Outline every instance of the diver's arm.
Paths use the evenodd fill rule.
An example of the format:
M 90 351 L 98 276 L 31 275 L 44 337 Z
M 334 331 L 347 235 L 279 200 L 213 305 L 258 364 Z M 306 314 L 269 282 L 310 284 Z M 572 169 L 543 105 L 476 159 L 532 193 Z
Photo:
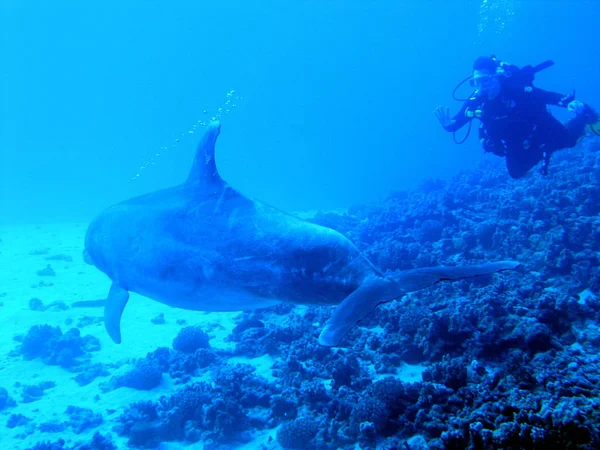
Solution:
M 471 102 L 472 101 L 468 101 L 463 103 L 463 105 L 460 110 L 455 116 L 450 119 L 450 123 L 446 125 L 442 125 L 445 130 L 449 132 L 453 132 L 458 130 L 468 123 L 470 119 L 466 116 L 466 111 Z
M 574 100 L 574 94 L 568 94 L 566 95 L 533 87 L 532 88 L 531 95 L 540 101 L 547 105 L 554 105 L 562 107 L 567 107 L 570 101 Z

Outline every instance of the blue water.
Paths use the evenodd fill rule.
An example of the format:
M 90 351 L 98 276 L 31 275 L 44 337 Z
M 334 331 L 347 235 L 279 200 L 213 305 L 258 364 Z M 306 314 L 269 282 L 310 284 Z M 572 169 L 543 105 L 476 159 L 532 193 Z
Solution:
M 536 87 L 567 94 L 575 91 L 578 99 L 600 110 L 600 61 L 596 47 L 600 9 L 598 0 L 343 1 L 339 0 L 168 2 L 158 0 L 25 2 L 0 1 L 0 99 L 0 449 L 111 450 L 117 448 L 273 450 L 519 448 L 598 448 L 600 441 L 600 326 L 600 137 L 591 135 L 552 157 L 549 177 L 534 169 L 521 180 L 509 179 L 503 160 L 482 151 L 475 127 L 465 143 L 457 146 L 432 113 L 438 105 L 460 108 L 450 95 L 479 55 L 493 55 L 518 67 L 551 59 L 556 64 L 536 75 Z M 317 342 L 334 308 L 303 305 L 312 283 L 291 294 L 301 305 L 282 304 L 260 310 L 220 313 L 175 309 L 133 292 L 121 319 L 122 343 L 115 344 L 105 328 L 103 308 L 112 280 L 82 257 L 87 226 L 98 213 L 117 202 L 184 182 L 205 124 L 216 118 L 222 123 L 215 154 L 220 176 L 245 195 L 308 219 L 304 230 L 313 241 L 294 253 L 269 245 L 267 230 L 287 245 L 296 239 L 290 220 L 267 214 L 257 226 L 242 205 L 208 231 L 204 220 L 188 233 L 152 237 L 152 232 L 177 229 L 165 214 L 157 227 L 151 213 L 128 238 L 113 242 L 117 259 L 99 245 L 95 257 L 119 268 L 114 273 L 158 274 L 155 287 L 174 280 L 185 293 L 198 268 L 207 280 L 220 270 L 228 275 L 230 292 L 242 291 L 289 260 L 293 276 L 316 276 L 319 261 L 304 261 L 302 251 L 317 248 L 322 259 L 351 243 L 381 272 L 515 260 L 522 265 L 491 275 L 432 286 L 421 278 L 409 279 L 425 289 L 378 306 L 331 349 Z M 220 243 L 219 226 L 236 227 L 236 219 L 257 233 Z M 96 239 L 120 234 L 108 216 Z M 317 223 L 345 235 L 323 243 Z M 189 249 L 203 251 L 202 258 L 177 259 Z M 137 238 L 134 255 L 116 252 Z M 565 122 L 571 115 L 554 105 L 551 112 Z M 287 292 L 284 286 L 266 286 L 262 293 Z M 256 254 L 256 235 L 268 256 Z M 237 267 L 252 267 L 255 272 L 235 273 Z M 135 272 L 141 259 L 148 271 Z
M 235 90 L 236 107 L 222 117 L 225 132 L 218 149 L 220 169 L 226 179 L 247 194 L 288 210 L 344 207 L 385 196 L 392 190 L 413 187 L 428 177 L 451 178 L 459 169 L 473 167 L 484 157 L 474 137 L 458 147 L 438 125 L 432 111 L 439 103 L 459 107 L 449 96 L 456 83 L 467 75 L 475 57 L 495 53 L 499 58 L 522 66 L 552 58 L 557 64 L 538 76 L 538 86 L 567 93 L 576 88 L 579 98 L 594 105 L 600 103 L 597 87 L 600 71 L 595 44 L 600 5 L 592 1 L 529 2 L 512 0 L 449 2 L 346 2 L 342 1 L 260 2 L 167 2 L 148 0 L 122 2 L 1 2 L 2 51 L 0 133 L 3 222 L 87 220 L 101 208 L 129 196 L 176 183 L 185 175 L 196 141 L 188 132 L 196 122 L 214 114 L 225 102 L 228 91 Z M 143 164 L 164 147 L 169 147 L 135 182 L 130 182 Z

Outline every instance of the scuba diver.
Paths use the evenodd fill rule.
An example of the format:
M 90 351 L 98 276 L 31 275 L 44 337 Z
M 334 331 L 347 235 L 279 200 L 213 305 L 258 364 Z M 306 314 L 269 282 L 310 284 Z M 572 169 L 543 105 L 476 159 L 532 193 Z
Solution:
M 440 106 L 434 112 L 443 128 L 449 132 L 455 132 L 469 122 L 469 132 L 472 118 L 478 118 L 481 122 L 479 132 L 479 138 L 485 151 L 506 158 L 508 173 L 513 178 L 520 178 L 526 175 L 531 168 L 542 161 L 542 174 L 547 175 L 550 156 L 559 149 L 574 147 L 579 139 L 584 135 L 587 127 L 591 132 L 600 135 L 600 116 L 589 106 L 575 99 L 574 93 L 566 95 L 543 90 L 533 86 L 534 74 L 552 65 L 553 61 L 547 61 L 535 67 L 527 66 L 522 68 L 502 62 L 492 56 L 477 58 L 473 66 L 473 74 L 458 85 L 452 94 L 466 81 L 470 81 L 475 90 L 469 99 L 464 100 L 463 106 L 454 117 L 450 117 L 449 108 Z M 547 110 L 547 105 L 555 105 L 566 108 L 576 115 L 564 125 Z

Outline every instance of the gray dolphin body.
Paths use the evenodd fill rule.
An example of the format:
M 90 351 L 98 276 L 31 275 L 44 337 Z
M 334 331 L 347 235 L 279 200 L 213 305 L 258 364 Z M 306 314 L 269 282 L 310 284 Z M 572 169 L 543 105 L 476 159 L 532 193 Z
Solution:
M 131 291 L 174 307 L 200 311 L 233 311 L 250 310 L 282 302 L 309 305 L 331 305 L 337 307 L 319 335 L 319 343 L 335 347 L 349 330 L 381 303 L 400 298 L 406 293 L 427 287 L 441 281 L 487 274 L 517 267 L 517 262 L 503 261 L 473 266 L 423 268 L 384 275 L 343 235 L 331 229 L 308 222 L 246 197 L 228 185 L 219 175 L 214 158 L 215 143 L 220 131 L 220 123 L 214 122 L 207 127 L 199 145 L 191 171 L 185 183 L 124 201 L 105 210 L 89 226 L 85 240 L 84 258 L 113 280 L 104 311 L 106 329 L 114 342 L 121 343 L 120 320 Z

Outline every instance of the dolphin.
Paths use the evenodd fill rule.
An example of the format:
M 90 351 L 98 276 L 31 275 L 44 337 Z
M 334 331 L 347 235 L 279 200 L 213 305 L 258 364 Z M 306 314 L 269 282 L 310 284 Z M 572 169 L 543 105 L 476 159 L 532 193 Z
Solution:
M 476 265 L 421 268 L 385 274 L 371 263 L 350 240 L 335 230 L 306 221 L 261 202 L 248 198 L 230 186 L 219 174 L 215 160 L 215 143 L 222 127 L 217 120 L 208 124 L 197 148 L 193 164 L 186 181 L 179 185 L 126 200 L 103 211 L 90 223 L 85 238 L 84 260 L 109 276 L 112 283 L 105 303 L 104 316 L 105 328 L 114 343 L 121 343 L 120 320 L 131 291 L 173 307 L 199 311 L 246 311 L 284 302 L 306 305 L 328 305 L 336 307 L 320 332 L 318 342 L 325 346 L 337 346 L 349 330 L 374 310 L 378 304 L 398 299 L 408 293 L 431 286 L 441 281 L 484 275 L 518 267 L 520 263 L 513 261 L 500 261 Z

